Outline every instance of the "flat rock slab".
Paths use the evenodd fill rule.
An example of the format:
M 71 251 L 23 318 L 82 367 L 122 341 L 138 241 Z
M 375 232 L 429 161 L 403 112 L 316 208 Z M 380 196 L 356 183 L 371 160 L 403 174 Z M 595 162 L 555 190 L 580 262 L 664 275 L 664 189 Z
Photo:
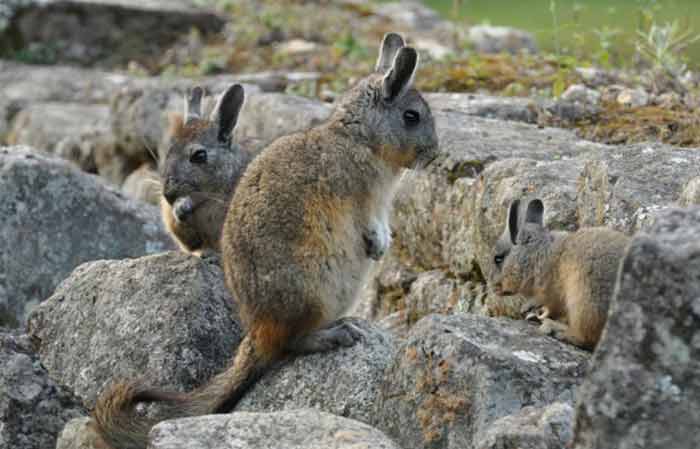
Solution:
M 486 432 L 485 436 L 475 445 L 475 449 L 561 449 L 569 446 L 573 433 L 573 421 L 574 413 L 571 404 L 558 402 L 544 407 L 525 407 L 517 413 L 500 419 L 494 422 Z
M 489 318 L 472 315 L 430 315 L 420 321 L 413 327 L 394 362 L 387 371 L 373 424 L 393 438 L 404 448 L 443 448 L 457 449 L 476 447 L 485 437 L 489 428 L 499 419 L 519 413 L 525 406 L 543 407 L 555 402 L 572 403 L 577 385 L 582 381 L 589 355 L 575 348 L 539 334 L 536 327 L 522 321 Z
M 144 89 L 165 89 L 176 90 L 180 95 L 195 84 L 200 85 L 210 92 L 219 93 L 233 83 L 245 84 L 246 93 L 252 93 L 259 90 L 266 92 L 278 92 L 293 84 L 307 82 L 318 77 L 316 73 L 270 72 L 230 75 L 226 74 L 203 77 L 195 79 L 153 77 L 155 78 L 133 76 L 126 73 L 59 65 L 45 66 L 24 64 L 0 60 L 0 140 L 8 134 L 13 120 L 21 110 L 35 103 L 71 103 L 108 105 L 113 97 L 123 90 Z M 181 97 L 176 110 L 180 110 L 182 106 Z M 158 133 L 163 130 L 159 126 Z
M 55 447 L 57 437 L 68 420 L 84 415 L 85 411 L 73 395 L 50 379 L 48 374 L 41 364 L 37 355 L 32 352 L 30 338 L 26 335 L 10 333 L 5 330 L 0 330 L 0 447 L 11 449 L 39 449 Z
M 106 66 L 124 65 L 132 60 L 148 63 L 148 59 L 159 58 L 180 37 L 196 27 L 204 36 L 219 32 L 224 27 L 225 19 L 214 11 L 203 9 L 197 2 L 189 0 L 146 0 L 34 0 L 20 2 L 11 12 L 5 31 L 0 30 L 0 40 L 10 43 L 3 51 L 12 52 L 38 53 L 51 62 Z
M 56 286 L 76 267 L 84 262 L 97 259 L 134 257 L 162 251 L 173 246 L 161 223 L 159 213 L 155 207 L 127 199 L 123 194 L 106 186 L 95 176 L 83 173 L 62 160 L 41 156 L 24 147 L 1 147 L 0 153 L 0 215 L 3 219 L 0 223 L 0 324 L 16 326 L 22 323 L 31 308 L 50 296 Z
M 265 411 L 292 410 L 302 408 L 314 408 L 367 423 L 371 422 L 375 405 L 380 395 L 380 387 L 383 381 L 385 371 L 392 361 L 396 353 L 396 345 L 393 338 L 386 332 L 362 320 L 352 320 L 362 331 L 364 338 L 353 347 L 337 349 L 329 352 L 297 357 L 264 376 L 243 398 L 235 410 L 260 412 Z
M 700 208 L 670 209 L 660 214 L 648 233 L 640 234 L 633 239 L 621 267 L 607 325 L 592 361 L 589 376 L 579 390 L 574 442 L 575 449 L 631 448 L 660 449 L 664 448 L 687 449 L 700 447 L 698 428 L 700 421 L 700 378 L 700 259 Z
M 433 111 L 455 112 L 485 118 L 531 123 L 536 123 L 538 116 L 538 104 L 534 99 L 518 97 L 506 97 L 476 94 L 454 93 L 427 93 L 423 95 Z
M 42 362 L 54 379 L 69 387 L 90 408 L 101 390 L 112 382 L 140 378 L 154 386 L 187 391 L 201 384 L 224 368 L 234 353 L 240 339 L 241 331 L 236 321 L 235 305 L 224 285 L 222 270 L 214 258 L 202 259 L 176 251 L 151 256 L 121 261 L 99 261 L 81 265 L 63 282 L 52 296 L 32 313 L 29 322 L 29 332 L 39 343 L 39 352 Z
M 7 140 L 10 145 L 26 145 L 70 161 L 83 170 L 90 173 L 98 173 L 97 160 L 101 160 L 101 154 L 110 152 L 113 145 L 108 106 L 99 104 L 61 103 L 35 103 L 22 110 L 13 120 L 12 127 Z
M 270 413 L 255 413 L 239 412 L 228 415 L 216 415 L 167 421 L 158 425 L 151 431 L 149 449 L 187 449 L 191 448 L 228 449 L 371 449 L 399 449 L 399 447 L 380 431 L 357 421 L 314 410 L 302 409 Z

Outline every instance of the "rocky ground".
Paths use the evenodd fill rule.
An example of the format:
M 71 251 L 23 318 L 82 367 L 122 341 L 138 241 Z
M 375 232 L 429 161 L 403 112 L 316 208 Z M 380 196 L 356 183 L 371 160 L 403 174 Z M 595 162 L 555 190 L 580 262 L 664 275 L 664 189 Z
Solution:
M 162 153 L 169 115 L 180 110 L 184 93 L 196 84 L 215 94 L 233 82 L 244 83 L 248 98 L 234 138 L 257 150 L 279 136 L 320 123 L 329 115 L 336 94 L 370 68 L 381 34 L 390 29 L 402 30 L 421 51 L 423 64 L 417 79 L 436 117 L 442 154 L 427 172 L 405 174 L 394 206 L 392 250 L 376 265 L 354 313 L 364 338 L 356 347 L 295 359 L 268 373 L 243 400 L 234 414 L 164 422 L 152 430 L 152 448 L 370 447 L 375 448 L 698 448 L 700 343 L 700 245 L 696 237 L 700 228 L 700 131 L 697 76 L 669 80 L 650 74 L 565 66 L 537 52 L 535 40 L 525 32 L 494 27 L 454 25 L 414 2 L 372 4 L 361 0 L 268 2 L 147 1 L 13 0 L 0 5 L 0 109 L 0 251 L 0 448 L 101 448 L 86 416 L 100 392 L 113 380 L 143 376 L 149 383 L 187 391 L 201 384 L 224 367 L 242 337 L 234 301 L 225 288 L 217 259 L 177 254 L 159 219 L 157 162 Z M 537 195 L 546 202 L 546 225 L 563 231 L 602 224 L 635 236 L 622 266 L 607 329 L 595 355 L 538 334 L 534 326 L 519 319 L 520 298 L 496 298 L 484 282 L 491 267 L 491 247 L 502 231 L 508 203 L 524 195 Z

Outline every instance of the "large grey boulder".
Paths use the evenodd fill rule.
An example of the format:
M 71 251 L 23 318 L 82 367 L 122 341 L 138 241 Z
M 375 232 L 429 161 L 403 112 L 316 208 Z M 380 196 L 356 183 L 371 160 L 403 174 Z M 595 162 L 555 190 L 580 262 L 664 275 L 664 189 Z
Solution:
M 358 449 L 362 448 L 383 449 L 399 449 L 399 447 L 380 431 L 357 421 L 310 409 L 303 409 L 266 413 L 254 413 L 240 412 L 229 415 L 216 415 L 167 421 L 159 424 L 151 431 L 149 447 L 153 449 L 182 449 L 200 447 L 215 449 L 328 449 Z
M 589 376 L 579 391 L 574 442 L 575 449 L 642 447 L 646 449 L 667 448 L 689 449 L 700 447 L 700 435 L 697 431 L 700 420 L 700 381 L 697 374 L 700 370 L 700 243 L 697 238 L 700 231 L 700 208 L 672 209 L 660 214 L 649 231 L 634 238 L 622 263 L 607 325 L 592 361 Z
M 41 360 L 53 378 L 70 388 L 88 407 L 92 406 L 99 392 L 111 382 L 139 378 L 153 385 L 188 391 L 201 384 L 224 368 L 235 352 L 241 332 L 236 320 L 235 305 L 224 285 L 222 272 L 215 258 L 202 259 L 175 251 L 136 259 L 91 262 L 80 266 L 57 288 L 55 293 L 32 313 L 28 326 L 30 335 L 38 341 Z
M 387 371 L 373 424 L 393 438 L 404 448 L 476 448 L 488 436 L 499 419 L 520 413 L 524 407 L 544 407 L 555 402 L 572 403 L 576 387 L 583 379 L 588 355 L 580 350 L 539 334 L 536 327 L 525 322 L 468 315 L 441 316 L 432 314 L 420 321 L 413 327 L 394 362 Z
M 60 157 L 72 162 L 84 171 L 95 173 L 99 171 L 95 160 L 100 158 L 99 152 L 108 152 L 112 151 L 110 147 L 114 145 L 111 130 L 108 106 L 96 104 L 64 103 L 33 103 L 18 113 L 14 120 L 7 140 L 9 144 L 29 146 Z
M 297 357 L 265 375 L 244 397 L 237 407 L 236 411 L 251 411 L 258 412 L 267 411 L 292 410 L 300 408 L 315 408 L 322 411 L 368 423 L 372 421 L 374 407 L 378 400 L 385 370 L 391 363 L 396 353 L 396 346 L 393 339 L 389 334 L 362 320 L 353 320 L 354 325 L 362 330 L 363 336 L 361 341 L 349 348 L 342 348 L 329 352 Z
M 312 73 L 270 72 L 230 75 L 226 74 L 204 77 L 196 79 L 152 77 L 141 77 L 119 72 L 112 72 L 60 65 L 50 66 L 27 65 L 0 59 L 0 141 L 6 140 L 10 136 L 13 124 L 23 110 L 39 103 L 52 105 L 51 124 L 61 120 L 68 120 L 70 124 L 62 134 L 60 126 L 50 126 L 55 132 L 49 142 L 65 139 L 74 144 L 79 140 L 75 134 L 75 129 L 84 130 L 80 122 L 87 117 L 91 123 L 95 120 L 85 113 L 94 108 L 102 118 L 104 108 L 110 105 L 108 117 L 117 116 L 107 124 L 112 140 L 119 139 L 120 147 L 112 149 L 113 155 L 102 155 L 103 165 L 125 161 L 130 164 L 126 169 L 126 174 L 144 161 L 152 158 L 149 149 L 155 152 L 163 132 L 167 127 L 167 112 L 182 110 L 182 94 L 195 85 L 200 85 L 213 94 L 220 94 L 232 83 L 244 83 L 247 95 L 258 91 L 278 92 L 291 85 L 313 81 L 318 76 Z M 41 136 L 46 126 L 39 121 L 43 106 L 37 105 L 22 122 L 28 121 L 27 126 L 16 124 L 14 128 L 21 128 L 24 138 L 32 138 L 35 128 Z M 114 168 L 107 174 L 97 160 L 98 171 L 116 184 L 120 184 L 126 175 Z M 145 98 L 145 105 L 136 104 L 141 97 Z M 63 113 L 61 103 L 68 103 Z M 76 120 L 75 115 L 81 115 L 81 120 Z
M 37 449 L 54 448 L 57 436 L 67 421 L 86 413 L 76 399 L 66 390 L 51 380 L 39 361 L 38 356 L 32 352 L 30 338 L 26 335 L 14 334 L 0 329 L 0 447 L 16 449 Z
M 99 65 L 106 66 L 123 65 L 132 60 L 144 62 L 162 57 L 163 53 L 180 37 L 195 28 L 205 35 L 215 34 L 223 28 L 225 20 L 216 13 L 202 8 L 201 2 L 190 0 L 25 0 L 10 12 L 8 25 L 4 30 L 0 28 L 0 39 L 10 43 L 3 51 L 20 51 L 38 61 L 51 63 L 62 62 L 85 65 Z
M 330 116 L 332 108 L 327 104 L 303 97 L 276 93 L 253 94 L 247 98 L 245 106 L 236 130 L 237 137 L 242 140 L 251 139 L 261 142 L 266 145 L 281 136 L 304 130 L 322 123 Z
M 65 161 L 42 156 L 24 147 L 1 147 L 0 153 L 0 215 L 4 218 L 0 224 L 0 324 L 16 326 L 24 321 L 29 310 L 52 293 L 55 287 L 77 266 L 84 262 L 97 259 L 134 257 L 162 251 L 173 246 L 161 223 L 158 211 L 155 207 L 128 200 L 121 194 L 103 184 L 97 177 L 80 172 Z

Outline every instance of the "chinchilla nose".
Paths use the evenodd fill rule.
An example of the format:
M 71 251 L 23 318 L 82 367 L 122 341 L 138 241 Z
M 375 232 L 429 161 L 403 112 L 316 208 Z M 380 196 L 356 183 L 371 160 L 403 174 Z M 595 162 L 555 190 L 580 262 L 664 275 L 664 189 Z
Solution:
M 168 203 L 172 206 L 177 198 L 177 192 L 175 186 L 176 185 L 172 177 L 168 177 L 165 181 L 163 188 L 163 195 Z

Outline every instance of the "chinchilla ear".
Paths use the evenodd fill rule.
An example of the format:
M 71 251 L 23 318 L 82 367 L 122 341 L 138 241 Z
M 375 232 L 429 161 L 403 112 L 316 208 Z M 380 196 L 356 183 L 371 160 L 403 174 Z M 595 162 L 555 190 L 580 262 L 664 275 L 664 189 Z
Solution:
M 414 76 L 418 65 L 418 53 L 413 47 L 402 47 L 398 52 L 395 57 L 391 68 L 384 78 L 382 87 L 384 100 L 391 102 L 403 95 L 408 88 L 412 85 Z
M 201 109 L 204 90 L 199 86 L 194 86 L 188 93 L 185 97 L 184 108 L 184 119 L 186 124 L 193 120 L 197 119 L 198 120 L 202 118 L 202 113 Z
M 518 226 L 518 212 L 520 204 L 520 200 L 516 199 L 511 204 L 509 209 L 507 222 L 506 227 L 506 231 L 510 239 L 510 241 L 514 246 L 516 243 L 516 239 L 519 231 Z
M 227 89 L 221 96 L 213 111 L 213 116 L 212 120 L 216 121 L 218 125 L 217 139 L 223 143 L 230 143 L 232 134 L 238 121 L 239 115 L 245 101 L 245 97 L 244 88 L 239 84 L 234 84 Z
M 394 32 L 388 32 L 383 38 L 375 68 L 377 72 L 385 74 L 391 69 L 393 62 L 398 51 L 406 45 L 402 37 L 398 34 Z
M 539 199 L 532 199 L 528 204 L 526 214 L 526 223 L 532 223 L 543 227 L 543 217 L 544 209 L 543 202 Z

